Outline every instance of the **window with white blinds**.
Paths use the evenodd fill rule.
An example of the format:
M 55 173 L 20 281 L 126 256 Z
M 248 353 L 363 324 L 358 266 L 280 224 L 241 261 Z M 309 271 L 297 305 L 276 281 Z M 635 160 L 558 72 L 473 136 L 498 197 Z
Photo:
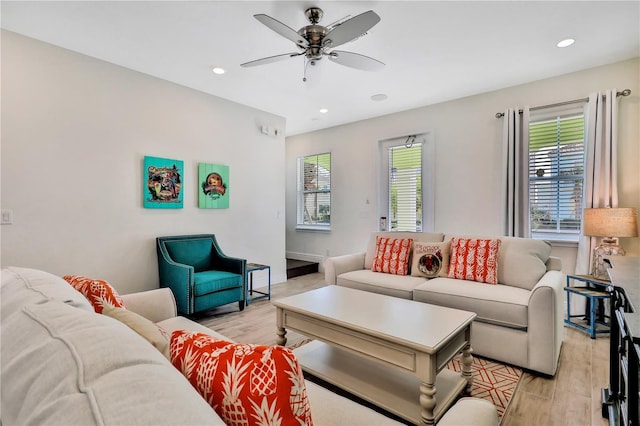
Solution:
M 389 217 L 390 231 L 413 231 L 420 232 L 422 228 L 422 143 L 414 143 L 410 146 L 394 146 L 388 148 L 389 200 Z
M 297 171 L 297 227 L 311 229 L 329 229 L 331 221 L 331 153 L 322 153 L 324 154 L 311 155 L 298 158 Z
M 585 155 L 585 121 L 583 108 L 579 107 L 564 111 L 532 114 L 529 126 L 529 169 L 528 167 L 531 237 L 559 241 L 578 241 L 581 229 Z
M 433 147 L 431 142 L 431 133 L 424 133 L 400 138 L 382 141 L 380 145 L 381 153 L 381 229 L 392 231 L 409 231 L 413 232 L 430 231 L 433 227 Z

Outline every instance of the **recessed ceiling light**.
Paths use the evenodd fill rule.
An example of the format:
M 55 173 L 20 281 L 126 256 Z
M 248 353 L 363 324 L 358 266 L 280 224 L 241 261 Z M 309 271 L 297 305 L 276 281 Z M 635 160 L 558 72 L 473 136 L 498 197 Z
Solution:
M 371 96 L 371 100 L 376 101 L 383 101 L 387 99 L 389 97 L 385 94 L 376 94 Z
M 328 109 L 326 108 L 322 108 L 318 111 L 323 114 L 324 114 L 328 113 Z
M 213 67 L 212 69 L 213 73 L 220 75 L 225 73 L 225 70 L 222 68 L 217 67 Z
M 561 48 L 570 46 L 570 45 L 574 44 L 575 40 L 571 38 L 566 38 L 568 39 L 561 40 L 561 41 L 557 43 L 557 47 Z

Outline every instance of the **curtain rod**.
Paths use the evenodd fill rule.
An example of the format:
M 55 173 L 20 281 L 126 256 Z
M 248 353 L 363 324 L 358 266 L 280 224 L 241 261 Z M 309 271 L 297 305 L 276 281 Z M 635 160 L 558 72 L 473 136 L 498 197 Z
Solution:
M 567 105 L 575 103 L 584 102 L 589 100 L 589 98 L 583 98 L 579 99 L 546 105 L 534 107 L 531 107 L 530 110 L 535 110 L 552 107 L 559 106 Z M 625 89 L 616 93 L 616 97 L 621 96 L 628 96 L 632 93 L 630 89 Z M 500 112 L 495 114 L 495 118 L 502 118 L 504 115 L 504 113 Z M 522 110 L 519 110 L 519 114 L 523 112 Z

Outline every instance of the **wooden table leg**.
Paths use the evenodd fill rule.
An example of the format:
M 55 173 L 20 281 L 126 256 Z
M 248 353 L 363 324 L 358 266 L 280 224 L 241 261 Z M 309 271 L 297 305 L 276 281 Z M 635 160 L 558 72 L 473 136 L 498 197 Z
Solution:
M 465 391 L 467 395 L 471 395 L 471 389 L 473 381 L 473 376 L 471 367 L 473 362 L 472 349 L 469 343 L 463 349 L 461 358 L 462 366 L 462 370 L 461 374 L 467 381 L 467 385 Z
M 422 423 L 429 425 L 434 425 L 435 423 L 434 409 L 436 405 L 436 401 L 435 396 L 436 392 L 435 383 L 430 383 L 422 382 L 420 388 L 420 400 Z
M 287 332 L 284 326 L 284 311 L 281 307 L 276 307 L 276 311 L 277 335 L 277 344 L 281 346 L 285 346 L 287 341 L 286 334 Z
M 277 344 L 281 346 L 285 346 L 287 341 L 286 335 L 287 331 L 284 327 L 278 326 L 277 329 L 277 333 L 278 337 L 277 340 Z

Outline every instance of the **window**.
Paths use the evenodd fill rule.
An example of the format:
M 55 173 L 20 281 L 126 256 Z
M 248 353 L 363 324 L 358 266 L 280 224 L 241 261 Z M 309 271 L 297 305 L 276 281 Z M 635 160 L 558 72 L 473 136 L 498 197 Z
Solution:
M 578 241 L 581 227 L 585 153 L 585 122 L 583 106 L 559 112 L 532 114 L 529 126 L 529 165 L 528 172 L 531 237 L 559 241 Z
M 419 134 L 381 142 L 382 168 L 381 172 L 383 185 L 381 197 L 382 202 L 381 211 L 382 222 L 381 227 L 391 231 L 412 231 L 419 232 L 433 229 L 432 174 L 433 167 L 426 164 L 432 164 L 433 158 L 430 151 L 429 134 Z
M 331 153 L 320 154 L 307 156 L 298 158 L 297 171 L 297 201 L 297 227 L 301 229 L 329 229 L 331 213 Z

